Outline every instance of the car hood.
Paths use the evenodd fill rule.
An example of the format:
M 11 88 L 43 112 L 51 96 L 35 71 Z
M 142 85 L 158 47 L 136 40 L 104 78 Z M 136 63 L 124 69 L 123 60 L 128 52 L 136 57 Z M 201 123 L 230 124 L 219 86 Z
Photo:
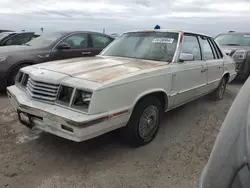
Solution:
M 250 52 L 250 46 L 220 46 L 220 47 L 224 52 L 225 53 L 228 55 L 232 56 L 236 50 L 245 50 L 249 52 Z
M 102 83 L 109 80 L 128 75 L 137 72 L 147 69 L 150 69 L 166 65 L 166 62 L 162 62 L 146 60 L 142 60 L 130 58 L 113 57 L 95 56 L 97 57 L 85 58 L 76 58 L 51 62 L 34 65 L 34 67 L 41 69 L 48 70 L 68 75 L 72 77 L 80 78 L 86 80 L 99 83 Z

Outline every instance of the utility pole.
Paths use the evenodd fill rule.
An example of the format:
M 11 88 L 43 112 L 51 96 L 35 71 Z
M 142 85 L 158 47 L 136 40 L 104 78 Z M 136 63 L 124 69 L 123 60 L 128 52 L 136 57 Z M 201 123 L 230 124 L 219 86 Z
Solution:
M 103 34 L 105 34 L 105 28 L 103 28 Z

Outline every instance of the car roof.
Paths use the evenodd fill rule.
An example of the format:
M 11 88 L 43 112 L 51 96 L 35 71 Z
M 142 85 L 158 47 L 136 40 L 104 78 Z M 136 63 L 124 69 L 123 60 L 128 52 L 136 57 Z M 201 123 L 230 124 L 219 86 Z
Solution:
M 11 32 L 13 30 L 8 30 L 0 29 L 1 34 L 3 32 Z
M 9 31 L 7 32 L 3 32 L 1 33 L 12 34 L 16 34 L 29 33 L 36 33 L 34 32 L 17 32 L 13 31 Z
M 227 33 L 221 33 L 218 35 L 250 35 L 250 32 L 229 32 Z
M 198 35 L 205 36 L 211 38 L 212 38 L 211 36 L 204 34 L 196 32 L 189 31 L 185 30 L 173 29 L 152 29 L 154 30 L 150 29 L 152 30 L 139 30 L 124 32 L 126 33 L 141 32 L 171 32 L 182 33 L 186 33 Z
M 67 35 L 75 33 L 87 33 L 98 34 L 105 35 L 109 37 L 111 37 L 111 36 L 100 32 L 88 31 L 56 31 L 54 32 L 49 32 L 52 33 L 59 33 L 63 35 Z

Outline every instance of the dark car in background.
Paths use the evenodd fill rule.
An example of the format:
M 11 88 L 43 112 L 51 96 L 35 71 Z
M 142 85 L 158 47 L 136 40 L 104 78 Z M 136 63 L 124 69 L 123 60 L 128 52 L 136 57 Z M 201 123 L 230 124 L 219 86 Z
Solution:
M 21 45 L 26 43 L 35 38 L 39 36 L 33 32 L 3 32 L 1 33 L 0 34 L 0 46 L 18 45 Z
M 31 65 L 44 62 L 56 60 L 72 58 L 79 57 L 88 57 L 97 55 L 110 43 L 114 40 L 111 36 L 100 33 L 83 31 L 79 31 L 75 32 L 57 32 L 46 34 L 34 39 L 27 43 L 23 45 L 7 46 L 0 47 L 0 89 L 4 89 L 8 86 L 14 84 L 16 75 L 20 68 Z
M 236 32 L 232 31 L 227 33 L 219 34 L 215 39 L 215 40 L 220 46 L 226 54 L 230 56 L 235 60 L 236 64 L 237 78 L 241 79 L 245 79 L 244 80 L 248 78 L 250 74 L 250 32 L 248 33 L 244 33 Z

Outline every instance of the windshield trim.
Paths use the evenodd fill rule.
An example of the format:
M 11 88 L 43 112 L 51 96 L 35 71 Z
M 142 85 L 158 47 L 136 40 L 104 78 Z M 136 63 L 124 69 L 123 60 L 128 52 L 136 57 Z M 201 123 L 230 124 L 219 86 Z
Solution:
M 112 46 L 117 39 L 121 37 L 125 34 L 132 33 L 140 33 L 140 31 L 136 31 L 138 32 L 128 32 L 124 33 L 111 42 L 110 45 L 109 45 L 101 51 L 99 55 L 105 57 L 105 56 L 108 57 L 117 57 L 128 58 L 144 60 L 154 61 L 163 62 L 167 62 L 168 64 L 171 63 L 177 62 L 179 56 L 181 35 L 181 32 L 169 31 L 164 31 L 166 33 L 170 32 L 178 34 L 178 38 L 177 42 L 176 49 L 171 62 L 167 61 L 154 60 L 142 58 L 129 57 L 125 56 L 127 57 L 117 56 L 107 55 L 103 55 L 106 51 L 107 50 Z M 155 32 L 163 33 L 163 31 L 149 31 L 145 32 L 146 31 L 141 31 L 141 33 L 157 33 Z

